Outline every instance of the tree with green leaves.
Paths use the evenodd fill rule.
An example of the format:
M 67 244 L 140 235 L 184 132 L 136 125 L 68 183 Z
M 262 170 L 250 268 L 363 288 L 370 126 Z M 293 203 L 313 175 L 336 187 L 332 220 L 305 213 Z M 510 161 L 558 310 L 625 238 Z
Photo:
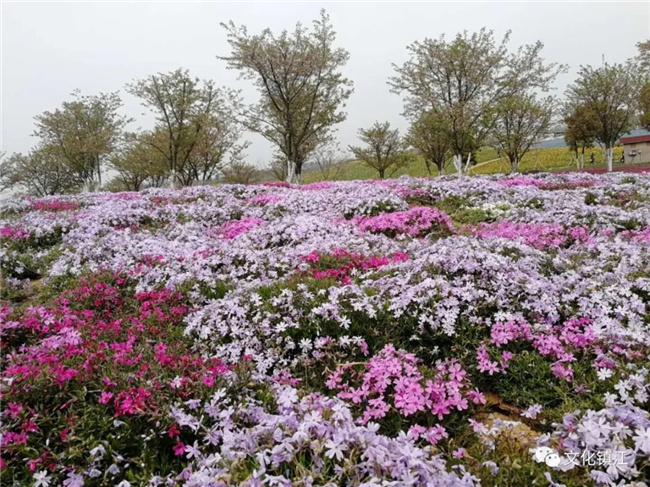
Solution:
M 224 112 L 220 116 L 211 118 L 199 135 L 196 143 L 191 151 L 184 169 L 180 174 L 182 183 L 186 186 L 194 183 L 205 184 L 217 179 L 223 170 L 228 164 L 243 160 L 244 153 L 250 142 L 239 143 L 242 133 L 241 127 L 229 112 Z
M 613 148 L 621 136 L 628 132 L 635 125 L 638 106 L 638 100 L 640 88 L 640 81 L 635 63 L 629 61 L 624 64 L 604 65 L 598 69 L 587 65 L 581 67 L 576 80 L 567 90 L 567 98 L 571 105 L 581 105 L 595 114 L 598 120 L 598 129 L 594 138 L 605 147 L 605 157 L 608 171 L 613 171 Z
M 349 149 L 361 163 L 377 171 L 380 179 L 384 179 L 387 170 L 395 171 L 400 168 L 405 167 L 412 161 L 412 156 L 407 151 L 408 146 L 400 136 L 398 129 L 391 130 L 389 122 L 382 123 L 376 122 L 373 126 L 367 129 L 359 129 L 359 136 L 360 140 L 365 143 L 365 147 L 360 147 L 350 146 Z
M 440 117 L 433 111 L 428 111 L 421 114 L 412 124 L 406 138 L 406 142 L 412 147 L 416 149 L 423 159 L 429 175 L 432 175 L 432 168 L 436 166 L 438 175 L 442 174 L 450 155 L 451 143 L 449 130 L 449 126 L 444 119 Z
M 544 45 L 540 42 L 524 46 L 513 52 L 508 51 L 509 32 L 499 43 L 492 32 L 483 28 L 478 32 L 470 34 L 465 31 L 448 42 L 443 35 L 438 39 L 426 39 L 408 46 L 410 57 L 402 66 L 394 66 L 397 74 L 388 81 L 392 91 L 399 94 L 406 93 L 404 115 L 416 120 L 423 111 L 432 112 L 448 123 L 454 165 L 460 177 L 465 173 L 471 160 L 471 152 L 481 147 L 496 122 L 497 114 L 496 108 L 504 99 L 533 90 L 547 91 L 558 74 L 567 68 L 554 63 L 546 63 L 540 55 Z M 468 162 L 462 163 L 466 156 Z
M 260 93 L 259 102 L 242 110 L 242 119 L 248 129 L 261 135 L 276 146 L 287 166 L 287 182 L 300 182 L 303 164 L 317 147 L 327 142 L 335 125 L 345 120 L 347 115 L 342 109 L 352 92 L 352 82 L 345 78 L 340 71 L 349 59 L 349 53 L 345 49 L 335 47 L 336 34 L 325 11 L 321 10 L 320 19 L 315 20 L 311 31 L 298 23 L 292 34 L 285 31 L 276 36 L 270 29 L 263 30 L 260 34 L 250 35 L 244 26 L 237 27 L 233 22 L 221 25 L 227 30 L 229 43 L 232 50 L 230 56 L 218 56 L 227 62 L 228 68 L 238 70 L 243 78 L 253 80 Z
M 212 80 L 202 81 L 190 75 L 188 70 L 179 69 L 169 73 L 159 73 L 127 85 L 128 92 L 142 99 L 142 104 L 153 111 L 156 116 L 157 124 L 154 131 L 159 135 L 149 139 L 149 143 L 167 160 L 171 186 L 176 188 L 179 184 L 189 184 L 194 177 L 200 178 L 209 173 L 221 163 L 222 154 L 210 151 L 221 151 L 213 137 L 224 135 L 230 144 L 232 135 L 238 133 L 234 126 L 235 122 L 230 110 L 231 105 L 238 103 L 238 93 L 218 89 Z M 205 157 L 205 147 L 209 154 Z
M 533 93 L 519 93 L 503 99 L 496 106 L 496 119 L 490 137 L 493 146 L 506 157 L 510 165 L 510 173 L 518 172 L 521 160 L 534 144 L 540 141 L 551 125 L 553 114 L 557 104 L 556 100 L 550 96 L 540 99 Z
M 167 160 L 161 152 L 154 148 L 151 139 L 157 135 L 153 133 L 144 133 L 132 137 L 123 149 L 110 160 L 110 166 L 118 173 L 115 178 L 119 186 L 127 191 L 139 191 L 144 185 L 158 187 L 168 178 L 169 172 Z
M 636 60 L 638 64 L 643 83 L 639 93 L 639 109 L 640 113 L 639 122 L 642 127 L 647 130 L 650 130 L 650 40 L 637 43 L 638 53 Z
M 638 50 L 637 59 L 640 69 L 648 74 L 650 71 L 650 39 L 646 40 L 646 41 L 637 43 L 636 46 Z
M 67 160 L 63 159 L 58 151 L 54 151 L 49 148 L 39 147 L 32 150 L 26 155 L 18 153 L 3 159 L 0 163 L 0 189 L 40 197 L 58 194 L 74 192 L 81 188 L 82 182 Z
M 101 185 L 102 171 L 107 161 L 115 153 L 123 139 L 123 131 L 130 119 L 119 114 L 122 103 L 117 93 L 100 94 L 95 96 L 84 96 L 78 91 L 74 91 L 72 100 L 63 103 L 61 108 L 36 116 L 36 129 L 34 135 L 40 138 L 43 148 L 59 161 L 66 163 L 70 169 L 83 183 L 84 190 L 90 190 Z
M 574 151 L 578 169 L 584 168 L 585 154 L 586 147 L 593 147 L 594 142 L 600 126 L 600 121 L 596 113 L 591 110 L 588 106 L 582 105 L 569 105 L 565 107 L 565 119 L 566 129 L 564 139 L 567 145 Z
M 639 97 L 639 105 L 640 113 L 639 122 L 642 127 L 647 130 L 650 130 L 650 83 L 645 83 L 640 90 Z

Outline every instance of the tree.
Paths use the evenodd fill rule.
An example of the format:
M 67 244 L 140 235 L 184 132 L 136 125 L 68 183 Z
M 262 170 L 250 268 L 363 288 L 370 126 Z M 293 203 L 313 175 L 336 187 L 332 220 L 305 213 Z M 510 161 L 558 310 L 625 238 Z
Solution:
M 566 130 L 564 138 L 567 145 L 573 149 L 578 163 L 578 168 L 584 168 L 584 155 L 586 147 L 592 147 L 599 129 L 600 122 L 597 116 L 588 106 L 582 105 L 569 105 L 565 108 L 566 114 L 564 119 L 566 126 Z M 580 150 L 580 159 L 577 155 Z
M 127 191 L 139 191 L 145 183 L 149 186 L 159 186 L 169 175 L 167 160 L 161 152 L 154 148 L 151 139 L 157 135 L 153 133 L 146 133 L 132 137 L 126 147 L 117 155 L 113 157 L 110 163 L 112 168 L 118 173 L 116 179 L 120 187 Z
M 425 163 L 429 175 L 432 175 L 432 167 L 435 166 L 439 176 L 443 173 L 450 151 L 451 144 L 450 141 L 449 126 L 433 111 L 423 112 L 415 121 L 414 121 L 409 130 L 407 137 L 407 143 L 416 149 L 422 157 Z
M 127 86 L 128 92 L 142 99 L 143 106 L 150 108 L 156 115 L 157 124 L 155 131 L 160 135 L 151 139 L 149 143 L 167 159 L 172 188 L 180 183 L 189 184 L 194 176 L 199 177 L 209 174 L 221 163 L 221 147 L 217 148 L 223 141 L 215 142 L 215 138 L 224 135 L 229 142 L 233 133 L 239 133 L 232 125 L 233 121 L 228 106 L 238 103 L 238 94 L 229 91 L 225 92 L 215 87 L 214 82 L 208 80 L 202 82 L 197 78 L 192 78 L 187 70 L 179 69 L 169 73 L 160 73 L 135 82 Z M 214 148 L 219 154 L 211 153 Z
M 432 112 L 450 126 L 450 141 L 454 165 L 460 177 L 464 174 L 471 160 L 470 154 L 481 146 L 496 122 L 497 112 L 495 107 L 505 99 L 535 89 L 546 91 L 556 76 L 567 68 L 554 63 L 546 64 L 539 54 L 544 46 L 541 42 L 521 47 L 515 52 L 508 52 L 509 32 L 499 44 L 495 40 L 493 32 L 483 28 L 477 33 L 469 34 L 465 31 L 449 42 L 442 35 L 438 40 L 429 39 L 409 45 L 410 59 L 401 66 L 393 65 L 397 75 L 388 80 L 392 91 L 399 94 L 405 92 L 405 114 L 408 118 L 417 119 L 423 111 Z M 468 163 L 462 163 L 466 155 Z
M 650 130 L 650 40 L 637 43 L 637 47 L 639 52 L 637 56 L 637 61 L 643 82 L 639 95 L 639 103 L 640 117 L 639 122 L 642 127 L 647 130 Z
M 613 148 L 620 137 L 631 129 L 634 125 L 638 106 L 639 86 L 639 78 L 636 74 L 637 70 L 633 63 L 629 61 L 625 64 L 606 65 L 595 69 L 590 66 L 582 66 L 575 82 L 567 90 L 567 98 L 572 105 L 583 105 L 595 114 L 598 119 L 598 129 L 595 135 L 595 139 L 604 146 L 608 171 L 613 171 Z
M 645 83 L 640 91 L 639 98 L 639 104 L 640 112 L 639 122 L 642 127 L 647 130 L 650 130 L 650 83 Z
M 319 171 L 322 180 L 336 180 L 340 178 L 345 171 L 345 167 L 346 157 L 339 151 L 337 146 L 327 145 L 317 149 L 312 155 L 311 160 Z
M 407 146 L 400 136 L 398 129 L 391 130 L 389 122 L 382 123 L 376 122 L 373 126 L 368 129 L 363 129 L 359 130 L 359 139 L 366 144 L 366 147 L 356 147 L 350 146 L 349 148 L 356 158 L 365 165 L 376 170 L 380 179 L 384 179 L 386 170 L 391 169 L 394 171 L 407 165 L 411 160 L 410 154 L 406 152 Z
M 254 166 L 241 161 L 236 161 L 231 163 L 223 169 L 223 180 L 228 183 L 235 184 L 250 184 L 259 180 L 259 170 Z
M 183 185 L 189 185 L 193 183 L 206 184 L 210 181 L 216 179 L 229 162 L 241 159 L 245 150 L 250 144 L 246 142 L 238 144 L 241 134 L 241 126 L 232 118 L 230 113 L 223 112 L 219 117 L 213 117 L 199 134 L 197 141 L 189 156 L 184 170 L 181 175 Z
M 646 41 L 637 43 L 636 46 L 638 50 L 637 59 L 640 68 L 647 73 L 650 72 L 650 39 L 646 40 Z
M 273 158 L 269 164 L 268 168 L 275 178 L 280 181 L 288 181 L 288 165 L 286 157 L 282 154 L 275 153 Z
M 73 192 L 80 188 L 81 182 L 66 160 L 62 159 L 58 151 L 52 151 L 47 148 L 39 147 L 31 151 L 27 155 L 15 154 L 0 163 L 0 189 L 4 190 L 8 189 L 34 196 L 42 197 L 50 195 Z
M 85 190 L 89 190 L 100 184 L 103 166 L 117 149 L 122 139 L 124 126 L 131 121 L 117 112 L 123 104 L 117 93 L 100 94 L 96 96 L 82 96 L 78 90 L 72 94 L 74 100 L 62 103 L 62 108 L 36 116 L 36 129 L 34 134 L 41 139 L 43 147 L 50 153 L 56 153 L 57 161 L 66 163 L 82 182 Z
M 230 57 L 217 57 L 226 61 L 229 69 L 239 70 L 243 78 L 254 81 L 259 90 L 260 100 L 257 104 L 247 107 L 242 113 L 243 121 L 248 129 L 261 135 L 275 145 L 286 160 L 288 182 L 300 182 L 303 165 L 311 153 L 330 137 L 333 126 L 345 120 L 347 114 L 342 110 L 345 102 L 352 92 L 352 83 L 341 74 L 340 69 L 348 62 L 349 54 L 345 49 L 333 47 L 336 36 L 325 11 L 321 9 L 321 17 L 313 22 L 312 32 L 298 23 L 292 35 L 284 30 L 278 37 L 267 28 L 258 35 L 249 35 L 245 27 L 237 27 L 234 23 L 222 24 L 228 33 L 228 41 L 232 49 Z
M 518 172 L 520 162 L 524 156 L 549 128 L 551 124 L 554 109 L 557 103 L 553 97 L 548 97 L 538 100 L 534 93 L 517 94 L 501 100 L 496 107 L 496 120 L 490 135 L 494 147 L 507 157 L 510 167 L 510 173 Z

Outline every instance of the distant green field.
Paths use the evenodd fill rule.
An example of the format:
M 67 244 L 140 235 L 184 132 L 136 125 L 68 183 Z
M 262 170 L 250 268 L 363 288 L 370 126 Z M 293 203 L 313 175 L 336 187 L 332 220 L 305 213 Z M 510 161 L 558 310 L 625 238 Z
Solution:
M 373 169 L 368 167 L 357 161 L 344 163 L 344 168 L 339 180 L 378 179 L 377 172 Z M 398 170 L 394 172 L 387 171 L 387 177 L 394 178 L 404 175 L 419 177 L 429 176 L 422 158 L 418 156 L 415 161 L 409 166 Z M 485 163 L 496 158 L 497 154 L 495 150 L 491 148 L 483 148 L 476 154 L 477 164 Z M 316 170 L 303 173 L 303 181 L 307 183 L 321 181 L 323 176 Z M 445 168 L 445 174 L 450 174 L 455 172 L 450 160 Z M 434 176 L 437 175 L 437 169 L 433 166 L 432 171 Z
M 520 165 L 520 172 L 533 171 L 549 171 L 575 168 L 574 154 L 567 148 L 555 148 L 533 149 L 525 155 Z M 495 148 L 483 148 L 476 154 L 477 164 L 469 169 L 469 174 L 493 174 L 509 172 L 509 164 L 505 158 L 499 158 Z M 345 163 L 343 171 L 338 180 L 346 180 L 377 179 L 377 172 L 357 161 Z M 419 157 L 409 167 L 400 169 L 386 175 L 390 178 L 395 178 L 405 174 L 416 177 L 429 176 L 423 160 Z M 604 165 L 604 148 L 594 148 L 586 150 L 585 157 L 585 167 L 598 167 Z M 314 170 L 303 173 L 303 181 L 307 183 L 321 181 L 322 177 L 319 171 Z M 614 151 L 614 161 L 618 161 L 622 153 L 622 148 L 616 147 Z M 450 160 L 445 169 L 445 174 L 453 174 L 455 170 Z M 589 159 L 592 151 L 595 155 L 595 165 L 589 166 Z M 433 173 L 435 177 L 436 172 L 434 167 Z

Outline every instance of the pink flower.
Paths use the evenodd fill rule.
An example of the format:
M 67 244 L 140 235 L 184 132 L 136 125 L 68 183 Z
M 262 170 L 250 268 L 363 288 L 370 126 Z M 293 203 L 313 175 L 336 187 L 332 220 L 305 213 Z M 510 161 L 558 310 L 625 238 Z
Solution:
M 22 404 L 18 403 L 8 403 L 7 406 L 7 410 L 12 418 L 15 419 L 18 417 L 23 408 Z
M 452 453 L 452 456 L 457 459 L 461 459 L 465 457 L 466 455 L 466 450 L 463 448 L 459 448 Z
M 175 456 L 179 456 L 184 455 L 185 451 L 185 445 L 181 442 L 180 441 L 173 447 L 173 451 L 175 455 Z
M 113 395 L 113 393 L 109 392 L 103 392 L 100 394 L 99 403 L 103 404 L 107 404 L 109 402 Z

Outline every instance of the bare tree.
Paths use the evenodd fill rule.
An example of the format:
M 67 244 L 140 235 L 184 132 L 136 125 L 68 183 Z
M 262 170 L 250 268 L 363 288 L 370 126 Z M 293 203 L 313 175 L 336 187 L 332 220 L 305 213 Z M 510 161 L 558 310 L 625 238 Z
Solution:
M 374 169 L 378 172 L 379 178 L 383 179 L 387 170 L 390 169 L 394 171 L 409 164 L 411 157 L 406 150 L 407 146 L 400 136 L 398 129 L 391 130 L 389 122 L 382 123 L 376 122 L 373 126 L 368 129 L 363 129 L 359 130 L 359 139 L 367 145 L 364 147 L 358 147 L 350 146 L 349 148 L 356 158 L 365 165 Z
M 233 184 L 250 184 L 259 180 L 259 170 L 254 166 L 241 161 L 236 161 L 224 168 L 222 172 L 224 181 Z
M 288 181 L 288 163 L 286 158 L 283 154 L 279 154 L 275 153 L 273 158 L 269 164 L 268 168 L 275 178 L 280 181 Z
M 341 110 L 352 91 L 352 83 L 341 74 L 340 69 L 348 62 L 349 54 L 345 49 L 333 47 L 336 36 L 326 13 L 322 9 L 320 19 L 314 21 L 312 32 L 298 23 L 293 33 L 283 31 L 278 37 L 267 28 L 258 35 L 250 35 L 244 26 L 238 27 L 233 23 L 222 24 L 228 33 L 228 41 L 232 49 L 231 55 L 217 57 L 227 61 L 229 69 L 238 69 L 243 77 L 254 81 L 260 92 L 260 102 L 242 111 L 243 121 L 248 129 L 261 135 L 275 145 L 286 160 L 287 168 L 286 180 L 290 182 L 300 182 L 303 165 L 313 151 L 328 139 L 334 125 L 346 120 L 346 113 Z
M 317 168 L 323 180 L 336 180 L 341 178 L 345 171 L 345 164 L 348 159 L 340 151 L 337 146 L 327 145 L 317 149 L 312 155 L 311 160 Z

